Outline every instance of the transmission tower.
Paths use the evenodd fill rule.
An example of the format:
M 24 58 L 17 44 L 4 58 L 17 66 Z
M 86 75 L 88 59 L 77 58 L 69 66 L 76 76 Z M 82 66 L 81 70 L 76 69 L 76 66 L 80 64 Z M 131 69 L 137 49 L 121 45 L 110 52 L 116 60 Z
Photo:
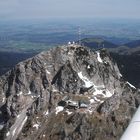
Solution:
M 78 30 L 78 44 L 81 45 L 81 29 L 79 25 Z

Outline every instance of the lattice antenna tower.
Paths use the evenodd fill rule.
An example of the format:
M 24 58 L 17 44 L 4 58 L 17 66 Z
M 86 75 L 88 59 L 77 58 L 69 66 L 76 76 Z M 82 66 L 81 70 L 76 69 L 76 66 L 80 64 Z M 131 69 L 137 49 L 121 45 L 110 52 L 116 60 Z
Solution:
M 81 29 L 79 25 L 78 30 L 78 44 L 81 45 Z

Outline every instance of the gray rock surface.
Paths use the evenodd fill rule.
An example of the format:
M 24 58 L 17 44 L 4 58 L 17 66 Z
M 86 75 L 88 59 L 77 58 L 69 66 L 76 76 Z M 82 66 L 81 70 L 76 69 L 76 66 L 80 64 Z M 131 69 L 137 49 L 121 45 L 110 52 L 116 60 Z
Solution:
M 103 49 L 102 50 L 92 51 L 88 48 L 77 45 L 68 45 L 54 48 L 46 52 L 41 53 L 16 65 L 13 69 L 1 77 L 0 78 L 0 123 L 1 125 L 0 138 L 7 140 L 35 140 L 39 139 L 44 140 L 101 140 L 103 139 L 108 140 L 119 140 L 119 139 L 128 125 L 134 113 L 138 107 L 140 102 L 140 92 L 127 82 L 123 80 L 116 63 L 112 59 L 107 51 Z

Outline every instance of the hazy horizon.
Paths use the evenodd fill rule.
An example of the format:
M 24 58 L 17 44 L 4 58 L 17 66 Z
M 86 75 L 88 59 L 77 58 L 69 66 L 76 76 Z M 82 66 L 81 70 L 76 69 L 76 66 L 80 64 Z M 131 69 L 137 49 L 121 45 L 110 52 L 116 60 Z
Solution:
M 140 11 L 139 4 L 140 6 L 140 1 L 138 0 L 113 0 L 115 1 L 109 0 L 73 0 L 69 1 L 63 0 L 35 0 L 1 0 L 0 3 L 0 18 L 1 20 L 22 19 L 42 19 L 46 20 L 52 18 L 86 18 L 119 18 L 140 19 L 140 14 L 139 16 Z

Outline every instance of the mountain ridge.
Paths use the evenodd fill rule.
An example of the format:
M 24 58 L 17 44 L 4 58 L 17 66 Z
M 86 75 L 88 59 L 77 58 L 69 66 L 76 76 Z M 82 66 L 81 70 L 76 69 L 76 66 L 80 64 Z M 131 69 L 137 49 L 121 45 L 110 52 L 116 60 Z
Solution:
M 116 63 L 112 59 L 108 52 L 104 49 L 96 51 L 93 51 L 86 47 L 74 44 L 54 48 L 46 52 L 43 52 L 18 64 L 10 71 L 0 78 L 0 84 L 1 102 L 0 106 L 1 115 L 0 113 L 1 123 L 1 139 L 11 140 L 21 139 L 43 139 L 56 140 L 66 139 L 70 140 L 75 139 L 87 140 L 92 139 L 106 139 L 115 140 L 120 138 L 137 108 L 140 102 L 140 98 L 139 93 L 136 88 L 129 83 L 123 80 Z

